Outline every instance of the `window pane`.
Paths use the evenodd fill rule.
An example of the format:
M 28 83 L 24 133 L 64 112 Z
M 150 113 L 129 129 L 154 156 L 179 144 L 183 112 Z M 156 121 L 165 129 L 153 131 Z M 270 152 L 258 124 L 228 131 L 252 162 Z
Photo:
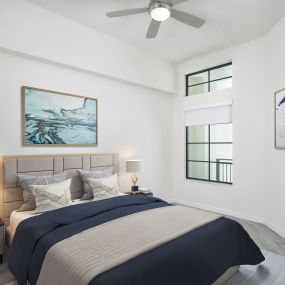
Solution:
M 228 65 L 228 66 L 223 67 L 211 70 L 210 73 L 210 81 L 219 79 L 227 77 L 232 76 L 232 65 Z
M 188 77 L 188 86 L 197 84 L 207 82 L 208 80 L 208 72 L 204 72 L 202 73 L 196 74 Z
M 210 83 L 210 91 L 215 91 L 231 88 L 232 86 L 232 78 L 228 78 L 230 79 L 227 79 L 216 81 Z
M 208 168 L 208 163 L 198 162 L 187 162 L 188 164 L 188 170 L 187 177 L 190 178 L 202 179 L 207 180 L 209 179 Z
M 227 163 L 212 163 L 210 164 L 211 170 L 211 180 L 214 181 L 221 182 L 232 183 L 233 181 L 233 174 L 232 170 L 233 168 L 232 164 L 229 164 L 228 160 Z
M 210 128 L 210 138 L 211 142 L 232 142 L 232 124 L 217 124 L 215 125 L 211 125 Z
M 209 140 L 209 136 L 208 138 L 209 133 L 208 129 L 208 125 L 203 125 L 201 126 L 195 126 L 187 127 L 188 129 L 188 135 L 187 142 L 208 142 Z
M 188 144 L 187 147 L 188 158 L 186 159 L 191 160 L 208 161 L 209 159 L 209 149 L 208 144 Z
M 188 87 L 188 96 L 194 95 L 202 93 L 204 93 L 208 92 L 208 83 L 204 83 L 206 84 L 195 85 L 197 86 Z
M 232 144 L 211 144 L 210 147 L 210 159 L 212 162 L 216 162 L 223 161 L 228 159 L 232 160 Z

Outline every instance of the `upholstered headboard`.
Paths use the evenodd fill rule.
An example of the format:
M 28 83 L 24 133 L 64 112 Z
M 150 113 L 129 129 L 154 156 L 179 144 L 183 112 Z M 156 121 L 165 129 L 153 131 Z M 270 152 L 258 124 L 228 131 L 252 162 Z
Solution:
M 16 175 L 20 173 L 23 174 L 39 176 L 42 175 L 49 175 L 59 173 L 68 172 L 68 175 L 72 177 L 71 190 L 72 199 L 81 198 L 83 193 L 82 183 L 76 169 L 81 169 L 91 171 L 112 166 L 114 167 L 114 173 L 119 173 L 119 155 L 113 153 L 111 154 L 83 154 L 61 155 L 49 155 L 27 156 L 6 156 L 1 158 L 1 172 L 0 176 L 1 186 L 1 216 L 5 223 L 9 225 L 9 219 L 11 212 L 19 208 L 23 202 L 23 194 L 21 189 L 18 185 Z

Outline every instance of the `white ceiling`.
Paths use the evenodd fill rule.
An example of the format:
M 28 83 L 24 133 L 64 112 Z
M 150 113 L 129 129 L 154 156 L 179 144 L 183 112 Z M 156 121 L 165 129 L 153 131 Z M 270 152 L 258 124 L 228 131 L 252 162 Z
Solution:
M 113 19 L 107 18 L 104 14 L 109 11 L 148 6 L 149 0 L 47 0 L 28 0 L 49 10 L 100 31 L 138 47 L 151 52 L 170 61 L 179 62 L 207 53 L 263 36 L 285 15 L 285 0 L 189 0 L 176 6 L 177 10 L 188 12 L 201 17 L 207 20 L 206 25 L 199 29 L 195 29 L 188 26 L 173 19 L 169 19 L 162 23 L 158 36 L 154 39 L 146 39 L 145 36 L 150 20 L 150 16 L 148 13 Z

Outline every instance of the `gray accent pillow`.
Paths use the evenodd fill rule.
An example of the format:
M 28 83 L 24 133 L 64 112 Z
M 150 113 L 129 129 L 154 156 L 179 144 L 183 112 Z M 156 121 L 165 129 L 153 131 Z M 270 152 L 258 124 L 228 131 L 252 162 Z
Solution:
M 95 201 L 110 198 L 115 197 L 120 195 L 118 184 L 118 178 L 117 174 L 114 175 L 102 178 L 89 178 L 88 180 L 89 184 L 92 188 L 94 198 L 93 200 Z
M 93 193 L 92 187 L 90 185 L 88 179 L 93 178 L 102 178 L 106 177 L 111 176 L 114 174 L 114 167 L 109 167 L 101 170 L 92 171 L 78 170 L 78 172 L 80 176 L 83 183 L 84 193 L 81 199 L 84 200 L 91 200 L 94 198 Z
M 17 176 L 18 182 L 23 191 L 24 203 L 20 208 L 18 211 L 20 212 L 24 211 L 28 211 L 35 210 L 36 208 L 36 203 L 35 198 L 29 186 L 34 185 L 47 185 L 62 182 L 66 180 L 67 179 L 66 174 L 67 173 L 61 173 L 63 174 L 58 174 L 46 176 L 34 176 L 22 174 L 18 174 Z

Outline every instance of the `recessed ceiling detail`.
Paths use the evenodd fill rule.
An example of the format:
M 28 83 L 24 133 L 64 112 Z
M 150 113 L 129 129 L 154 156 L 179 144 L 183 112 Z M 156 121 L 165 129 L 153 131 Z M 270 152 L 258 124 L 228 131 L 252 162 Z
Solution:
M 204 54 L 222 49 L 241 43 L 264 36 L 285 14 L 285 0 L 192 0 L 184 1 L 176 5 L 175 9 L 198 17 L 206 20 L 206 24 L 200 29 L 193 28 L 178 21 L 170 17 L 160 25 L 159 32 L 155 38 L 151 40 L 147 40 L 144 35 L 146 34 L 151 21 L 150 15 L 146 13 L 139 14 L 113 19 L 106 17 L 107 11 L 112 11 L 130 9 L 135 9 L 138 7 L 148 7 L 150 0 L 48 0 L 28 0 L 32 3 L 94 29 L 119 39 L 139 48 L 146 50 L 158 56 L 173 62 L 181 62 Z

